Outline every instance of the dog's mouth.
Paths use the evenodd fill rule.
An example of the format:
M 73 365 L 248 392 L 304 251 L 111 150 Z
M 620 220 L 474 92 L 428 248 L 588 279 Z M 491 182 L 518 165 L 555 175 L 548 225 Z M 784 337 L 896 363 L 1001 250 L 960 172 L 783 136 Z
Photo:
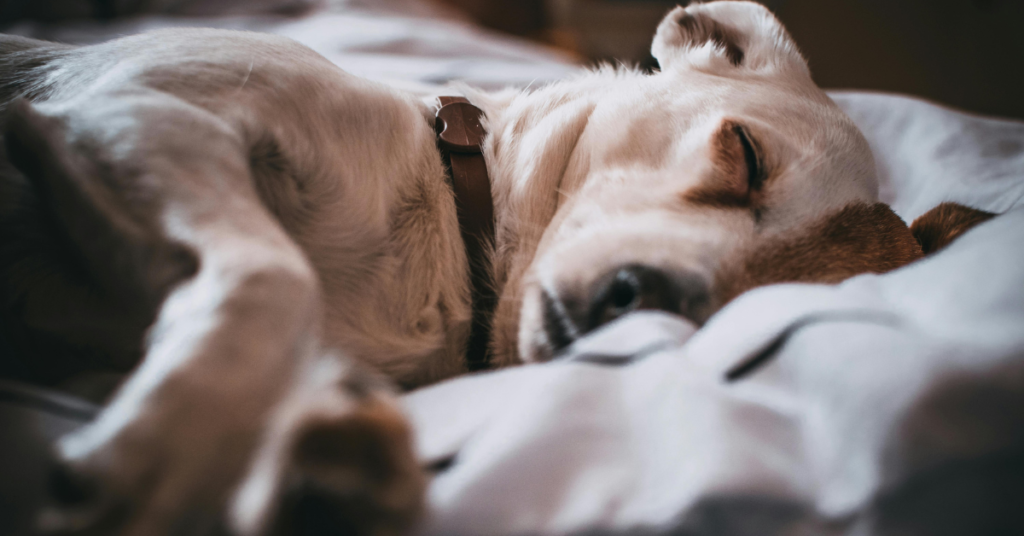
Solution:
M 637 264 L 631 264 L 610 270 L 591 283 L 573 288 L 541 289 L 542 323 L 548 348 L 541 350 L 542 358 L 553 358 L 577 340 L 600 327 L 632 312 L 642 310 L 660 310 L 681 316 L 701 326 L 712 313 L 712 301 L 708 283 L 703 277 L 689 272 L 668 270 Z

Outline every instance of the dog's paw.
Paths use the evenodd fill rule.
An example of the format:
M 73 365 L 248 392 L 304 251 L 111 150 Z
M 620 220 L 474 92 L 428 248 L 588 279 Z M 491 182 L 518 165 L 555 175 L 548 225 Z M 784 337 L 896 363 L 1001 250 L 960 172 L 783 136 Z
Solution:
M 309 422 L 300 433 L 293 448 L 290 470 L 283 490 L 274 533 L 280 534 L 351 534 L 398 535 L 408 532 L 420 512 L 423 496 L 423 477 L 412 453 L 409 434 L 402 416 L 391 404 L 372 400 L 343 419 Z
M 234 500 L 231 512 L 231 527 L 237 533 L 245 535 L 296 535 L 319 534 L 399 535 L 409 532 L 422 510 L 426 478 L 414 455 L 411 432 L 388 386 L 372 375 L 339 361 L 325 361 L 309 376 L 308 381 L 283 404 L 252 468 Z

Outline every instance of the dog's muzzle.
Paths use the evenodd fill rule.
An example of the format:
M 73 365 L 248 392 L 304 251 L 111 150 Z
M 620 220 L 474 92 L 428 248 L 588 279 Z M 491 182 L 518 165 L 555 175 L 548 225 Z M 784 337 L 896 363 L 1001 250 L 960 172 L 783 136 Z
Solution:
M 682 316 L 700 325 L 706 320 L 711 301 L 708 285 L 704 278 L 694 274 L 665 270 L 639 264 L 630 264 L 609 271 L 591 283 L 576 290 L 560 289 L 556 292 L 544 291 L 542 296 L 544 329 L 554 354 L 567 347 L 580 337 L 620 317 L 637 310 L 661 310 Z

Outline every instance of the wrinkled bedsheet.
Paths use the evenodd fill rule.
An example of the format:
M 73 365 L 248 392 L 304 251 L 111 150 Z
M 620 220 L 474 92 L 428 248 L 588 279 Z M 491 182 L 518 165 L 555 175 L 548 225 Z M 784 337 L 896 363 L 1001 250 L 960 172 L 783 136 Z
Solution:
M 1001 214 L 933 257 L 886 275 L 863 275 L 836 286 L 782 285 L 758 289 L 737 299 L 699 331 L 681 319 L 653 312 L 629 316 L 580 342 L 558 361 L 457 379 L 407 395 L 403 402 L 417 430 L 419 455 L 436 470 L 429 492 L 430 516 L 423 534 L 503 534 L 594 533 L 755 535 L 1024 534 L 1024 244 L 1024 123 L 974 117 L 906 97 L 840 91 L 831 95 L 861 127 L 875 151 L 883 198 L 908 222 L 943 201 L 955 201 Z M 20 24 L 5 31 L 83 44 L 156 27 L 200 25 L 274 32 L 296 38 L 354 74 L 409 86 L 461 80 L 487 88 L 543 84 L 578 70 L 569 58 L 543 48 L 480 30 L 444 11 L 414 0 L 346 1 L 302 17 L 237 16 L 212 19 L 141 18 L 112 23 Z

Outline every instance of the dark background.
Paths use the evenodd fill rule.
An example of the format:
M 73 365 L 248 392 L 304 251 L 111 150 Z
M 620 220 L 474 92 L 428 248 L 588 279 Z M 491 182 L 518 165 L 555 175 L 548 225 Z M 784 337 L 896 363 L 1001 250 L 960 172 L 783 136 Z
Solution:
M 1024 0 L 764 0 L 786 25 L 810 63 L 816 81 L 825 88 L 866 89 L 914 94 L 970 111 L 1024 119 Z M 460 7 L 487 26 L 512 33 L 533 37 L 572 51 L 589 60 L 614 58 L 644 62 L 649 41 L 659 17 L 677 3 L 651 0 L 443 0 Z

